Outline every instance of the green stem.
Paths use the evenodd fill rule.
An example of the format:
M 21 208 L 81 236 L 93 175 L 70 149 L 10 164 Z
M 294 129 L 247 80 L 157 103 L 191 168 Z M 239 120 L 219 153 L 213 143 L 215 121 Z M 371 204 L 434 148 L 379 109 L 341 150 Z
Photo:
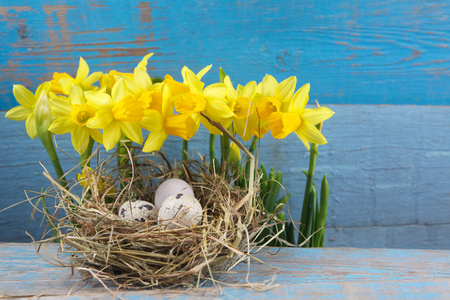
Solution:
M 182 148 L 182 160 L 184 161 L 188 159 L 188 141 L 183 139 Z
M 224 134 L 222 134 L 220 139 L 221 143 L 221 169 L 225 175 L 225 177 L 228 173 L 228 163 L 230 152 L 230 140 L 228 136 Z
M 215 141 L 216 135 L 214 134 L 210 134 L 209 149 L 210 153 L 211 169 L 212 170 L 214 169 L 216 173 L 219 172 L 220 166 L 215 154 Z
M 61 186 L 66 187 L 67 183 L 64 174 L 64 172 L 62 168 L 58 157 L 52 140 L 52 134 L 48 131 L 41 131 L 39 135 L 39 137 L 47 152 L 52 163 L 54 169 L 56 173 L 56 175 Z
M 309 167 L 307 175 L 307 180 L 305 189 L 304 198 L 301 217 L 300 231 L 299 235 L 298 244 L 300 244 L 308 237 L 306 234 L 306 230 L 309 218 L 310 210 L 310 205 L 311 195 L 313 188 L 315 168 L 317 158 L 318 154 L 318 145 L 312 143 L 310 150 L 310 156 Z
M 85 165 L 90 166 L 90 161 L 88 160 L 92 153 L 93 146 L 95 141 L 94 140 L 92 137 L 90 137 L 88 146 L 87 147 L 85 151 L 81 154 L 80 155 L 80 164 L 81 170 L 83 170 Z
M 132 141 L 123 141 L 128 139 L 122 132 L 122 135 L 118 143 L 118 157 L 117 155 L 119 173 L 121 174 L 122 179 L 129 178 L 131 174 L 130 171 L 130 156 L 128 152 L 129 148 L 131 152 Z M 121 185 L 121 189 L 125 188 L 127 184 L 126 182 L 122 182 Z

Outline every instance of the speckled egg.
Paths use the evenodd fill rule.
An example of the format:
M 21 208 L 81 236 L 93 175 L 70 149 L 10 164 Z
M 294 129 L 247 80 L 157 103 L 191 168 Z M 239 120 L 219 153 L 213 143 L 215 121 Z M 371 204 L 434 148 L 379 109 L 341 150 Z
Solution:
M 158 214 L 158 220 L 161 221 L 161 225 L 167 225 L 167 229 L 173 229 L 179 227 L 178 223 L 179 224 L 183 224 L 183 226 L 189 226 L 193 224 L 199 224 L 202 218 L 202 207 L 198 200 L 193 196 L 188 194 L 184 194 L 178 193 L 170 196 L 163 202 Z
M 161 183 L 161 184 L 157 189 L 155 193 L 155 206 L 159 209 L 162 205 L 162 204 L 166 199 L 168 197 L 175 194 L 181 194 L 179 193 L 190 195 L 195 197 L 192 187 L 186 182 L 184 180 L 173 178 L 174 179 L 169 179 Z
M 158 216 L 158 212 L 155 206 L 149 202 L 141 200 L 130 200 L 132 201 L 127 201 L 122 204 L 119 209 L 118 214 L 121 218 L 138 221 L 143 222 L 147 220 L 156 220 Z

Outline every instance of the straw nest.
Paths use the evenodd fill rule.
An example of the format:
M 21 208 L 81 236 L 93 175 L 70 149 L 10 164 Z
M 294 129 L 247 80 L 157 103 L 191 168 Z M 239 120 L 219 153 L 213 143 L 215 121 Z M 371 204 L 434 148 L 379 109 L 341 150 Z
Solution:
M 225 178 L 209 168 L 204 159 L 195 160 L 191 159 L 170 164 L 163 154 L 148 156 L 135 156 L 129 170 L 107 170 L 108 161 L 97 162 L 99 166 L 95 171 L 96 176 L 88 177 L 89 186 L 84 182 L 74 181 L 64 188 L 47 173 L 47 177 L 52 181 L 53 188 L 45 193 L 47 199 L 50 194 L 57 199 L 57 210 L 65 210 L 65 216 L 61 218 L 44 210 L 53 228 L 54 237 L 43 242 L 59 241 L 63 252 L 71 254 L 71 267 L 84 273 L 86 278 L 95 278 L 101 281 L 110 280 L 122 288 L 132 288 L 136 289 L 152 287 L 195 286 L 222 273 L 246 257 L 250 242 L 259 230 L 257 201 L 254 196 L 258 188 L 253 183 L 244 190 L 233 185 L 233 179 Z M 118 216 L 118 209 L 123 202 L 132 199 L 146 200 L 153 203 L 154 193 L 159 183 L 168 178 L 179 178 L 189 182 L 203 208 L 202 222 L 197 225 L 187 224 L 175 229 L 169 229 L 161 226 L 156 219 L 142 222 L 124 219 Z

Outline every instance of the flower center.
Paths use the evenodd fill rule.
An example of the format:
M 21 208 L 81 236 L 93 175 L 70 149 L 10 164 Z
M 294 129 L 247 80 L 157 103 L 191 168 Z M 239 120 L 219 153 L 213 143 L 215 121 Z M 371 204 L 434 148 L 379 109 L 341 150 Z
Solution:
M 201 112 L 205 110 L 206 106 L 206 101 L 203 96 L 194 94 L 189 92 L 190 93 L 185 93 L 175 96 L 174 101 L 175 109 L 179 112 L 183 114 L 191 114 Z
M 240 97 L 232 101 L 232 102 L 231 106 L 236 118 L 246 118 L 253 113 L 254 109 L 253 105 L 249 99 L 244 97 Z
M 271 97 L 263 97 L 256 105 L 257 111 L 258 109 L 259 118 L 263 120 L 267 119 L 273 112 L 279 112 L 281 108 L 281 103 L 277 98 Z
M 81 105 L 75 104 L 71 113 L 72 120 L 77 124 L 80 126 L 85 126 L 89 119 L 93 118 L 96 114 L 96 110 L 88 105 L 89 104 L 83 104 Z

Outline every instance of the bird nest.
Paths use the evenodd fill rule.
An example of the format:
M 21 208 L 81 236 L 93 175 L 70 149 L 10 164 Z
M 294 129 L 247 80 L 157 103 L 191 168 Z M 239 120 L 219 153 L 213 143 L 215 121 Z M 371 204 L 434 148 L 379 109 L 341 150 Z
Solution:
M 97 158 L 97 167 L 91 175 L 80 180 L 75 180 L 64 187 L 50 176 L 49 172 L 44 172 L 52 183 L 52 187 L 43 194 L 42 201 L 51 196 L 56 198 L 56 213 L 49 213 L 47 209 L 42 210 L 48 219 L 54 236 L 40 242 L 59 242 L 61 251 L 70 254 L 72 268 L 82 272 L 86 278 L 95 278 L 101 281 L 112 281 L 120 287 L 137 289 L 153 287 L 194 286 L 228 270 L 249 255 L 248 250 L 252 240 L 260 230 L 258 201 L 255 197 L 258 187 L 252 177 L 244 179 L 248 181 L 246 189 L 237 187 L 234 183 L 236 178 L 222 175 L 211 168 L 204 158 L 184 160 L 180 162 L 170 163 L 163 154 L 153 155 L 135 155 L 129 162 L 130 169 L 117 168 L 111 169 L 107 167 L 118 156 L 117 152 L 114 156 L 102 162 Z M 175 228 L 164 226 L 157 220 L 147 220 L 143 222 L 121 218 L 118 214 L 118 209 L 126 200 L 139 199 L 153 202 L 155 190 L 162 181 L 171 178 L 180 178 L 189 183 L 203 208 L 200 224 L 181 224 Z M 61 209 L 65 212 L 63 217 L 57 217 Z

